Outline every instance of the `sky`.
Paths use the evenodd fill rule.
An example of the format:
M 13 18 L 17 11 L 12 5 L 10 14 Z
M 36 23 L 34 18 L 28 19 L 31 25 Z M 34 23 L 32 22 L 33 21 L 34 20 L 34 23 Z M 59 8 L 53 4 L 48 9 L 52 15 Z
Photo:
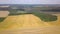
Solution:
M 60 0 L 0 0 L 0 4 L 60 4 Z

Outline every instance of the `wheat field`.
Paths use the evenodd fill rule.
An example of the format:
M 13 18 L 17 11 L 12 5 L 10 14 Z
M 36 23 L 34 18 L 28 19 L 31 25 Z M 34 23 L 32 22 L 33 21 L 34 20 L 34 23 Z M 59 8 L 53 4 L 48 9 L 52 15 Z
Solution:
M 0 23 L 0 34 L 3 34 L 6 33 L 6 34 L 10 34 L 11 33 L 11 34 L 21 34 L 21 33 L 19 33 L 19 32 L 22 32 L 23 34 L 27 34 L 28 32 L 29 31 L 30 34 L 37 34 L 37 33 L 34 32 L 37 31 L 38 32 L 38 34 L 40 34 L 39 32 L 41 32 L 42 34 L 48 34 L 49 33 L 49 34 L 54 34 L 53 32 L 56 32 L 55 34 L 57 34 L 58 33 L 59 34 L 60 33 L 60 15 L 59 14 L 53 14 L 58 16 L 58 20 L 53 22 L 44 22 L 39 19 L 38 17 L 33 15 L 34 14 L 16 15 L 16 16 L 9 16 L 3 22 Z M 21 31 L 18 32 L 18 31 L 16 31 L 18 29 L 20 30 L 21 29 Z M 11 31 L 14 31 L 14 33 L 11 33 Z M 10 31 L 5 31 L 5 30 L 10 30 Z M 27 31 L 27 33 L 24 33 L 25 31 Z M 38 29 L 35 29 L 35 28 L 38 28 Z M 32 30 L 29 30 L 29 29 L 32 29 Z M 24 30 L 25 28 L 26 30 Z M 15 33 L 15 32 L 17 32 L 17 33 Z M 30 33 L 31 31 L 32 33 Z M 44 33 L 42 33 L 43 31 Z M 57 31 L 54 31 L 57 30 Z M 5 32 L 3 33 L 3 32 Z M 55 29 L 56 28 L 56 29 Z M 23 29 L 23 30 L 22 29 Z M 27 29 L 28 29 L 28 30 Z M 42 29 L 42 30 L 41 29 Z M 54 30 L 53 30 L 54 29 Z M 38 30 L 38 31 L 37 31 Z M 40 30 L 41 30 L 41 31 Z

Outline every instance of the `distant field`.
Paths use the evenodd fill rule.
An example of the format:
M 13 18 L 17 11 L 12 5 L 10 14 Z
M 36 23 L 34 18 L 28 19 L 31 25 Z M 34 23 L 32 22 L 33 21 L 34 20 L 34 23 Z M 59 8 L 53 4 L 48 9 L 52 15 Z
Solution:
M 0 11 L 0 17 L 4 17 L 8 16 L 9 12 L 7 11 Z

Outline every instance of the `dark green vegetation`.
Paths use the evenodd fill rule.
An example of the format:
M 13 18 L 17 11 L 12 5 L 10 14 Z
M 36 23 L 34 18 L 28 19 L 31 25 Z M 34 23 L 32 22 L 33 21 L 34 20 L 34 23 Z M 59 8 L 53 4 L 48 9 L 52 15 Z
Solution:
M 10 14 L 8 15 L 20 15 L 21 11 L 19 10 L 9 10 Z
M 33 14 L 38 17 L 43 21 L 47 22 L 56 21 L 57 20 L 57 16 L 49 14 L 41 13 L 36 11 L 32 11 L 31 15 L 32 14 Z M 17 10 L 19 11 L 15 10 L 11 10 L 13 11 L 10 11 L 10 15 L 18 15 L 29 14 L 28 12 Z
M 19 15 L 28 14 L 32 14 L 23 10 L 20 10 L 16 9 L 18 10 L 15 9 L 13 10 L 9 10 L 10 13 L 9 16 L 14 15 Z
M 11 16 L 16 15 L 21 15 L 28 14 L 33 14 L 38 17 L 43 21 L 47 22 L 56 21 L 57 20 L 57 16 L 55 15 L 48 14 L 42 13 L 39 12 L 42 11 L 40 12 L 44 11 L 42 12 L 49 11 L 47 12 L 52 11 L 52 12 L 55 11 L 53 12 L 58 11 L 60 12 L 60 7 L 57 7 L 59 6 L 54 4 L 52 5 L 48 4 L 40 5 L 36 5 L 32 4 L 34 5 L 30 5 L 20 4 L 22 5 L 18 4 L 4 4 L 0 6 L 5 6 L 5 5 L 10 7 L 3 7 L 5 8 L 0 7 L 1 12 L 2 11 L 5 10 L 3 11 L 7 10 L 11 13 L 7 16 L 9 16 L 13 15 Z M 0 22 L 1 22 L 6 18 L 0 18 Z M 25 10 L 25 8 L 26 8 L 26 9 Z M 30 13 L 30 12 L 31 12 L 32 13 Z
M 32 11 L 31 15 L 32 14 L 33 14 L 41 19 L 42 21 L 47 22 L 56 21 L 57 20 L 57 16 L 55 15 L 48 14 L 37 12 L 39 11 Z M 29 12 L 17 10 L 9 10 L 10 13 L 9 16 L 13 15 L 11 16 L 16 15 L 20 15 L 29 14 Z M 0 18 L 0 22 L 1 22 L 6 18 Z
M 48 14 L 36 12 L 33 12 L 34 15 L 38 17 L 43 21 L 47 22 L 56 21 L 57 20 L 57 16 L 55 15 Z
M 0 18 L 0 22 L 4 21 L 5 18 Z

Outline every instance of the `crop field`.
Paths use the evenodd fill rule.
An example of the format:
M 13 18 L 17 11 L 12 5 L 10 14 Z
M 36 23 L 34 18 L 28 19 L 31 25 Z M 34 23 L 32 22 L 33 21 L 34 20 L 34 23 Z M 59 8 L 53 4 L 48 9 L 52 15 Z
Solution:
M 8 9 L 5 7 L 5 9 L 4 8 L 0 8 L 0 34 L 60 34 L 60 13 L 59 13 L 60 11 L 59 12 L 57 10 L 59 10 L 59 9 L 55 10 L 55 7 L 53 7 L 54 9 L 50 10 L 52 7 L 50 8 L 49 7 L 46 8 L 46 7 L 32 7 L 31 5 L 29 9 L 29 6 L 26 6 L 26 8 L 23 8 L 23 6 L 17 6 L 16 4 L 15 6 L 12 5 L 11 7 L 9 7 L 9 9 Z M 53 11 L 53 12 L 50 12 L 50 11 Z M 54 12 L 54 11 L 57 11 L 57 12 Z M 24 6 L 25 7 L 25 6 Z M 56 7 L 57 8 L 57 7 Z M 22 8 L 22 9 L 21 8 Z M 47 11 L 46 10 L 47 10 Z M 50 10 L 50 11 L 49 10 Z
M 35 16 L 32 14 L 26 14 L 24 15 L 20 15 L 12 16 L 8 16 L 4 21 L 0 23 L 0 29 L 8 29 L 21 28 L 29 28 L 40 27 L 49 26 L 47 27 L 52 26 L 56 26 L 60 25 L 60 15 L 58 14 L 57 13 L 58 19 L 59 20 L 51 22 L 47 22 L 41 21 L 42 20 L 38 18 L 40 17 Z
M 16 16 L 9 16 L 3 22 L 0 23 L 0 34 L 4 34 L 5 32 L 6 34 L 10 34 L 11 33 L 11 34 L 17 34 L 18 33 L 18 34 L 27 34 L 27 33 L 31 33 L 31 34 L 39 34 L 40 33 L 41 34 L 42 33 L 42 34 L 46 34 L 47 33 L 50 34 L 51 33 L 51 34 L 55 34 L 58 33 L 59 34 L 60 33 L 60 29 L 59 29 L 60 27 L 57 27 L 60 26 L 60 15 L 59 14 L 53 14 L 58 16 L 58 20 L 57 21 L 53 21 L 53 22 L 44 22 L 44 21 L 41 21 L 41 19 L 39 19 L 37 16 L 34 16 L 33 14 L 17 15 Z M 36 30 L 35 28 L 37 28 Z M 55 26 L 57 26 L 55 27 Z M 6 30 L 8 30 L 6 31 Z M 55 33 L 55 32 L 57 32 Z M 55 31 L 56 30 L 56 31 Z M 42 32 L 43 32 L 43 33 Z

